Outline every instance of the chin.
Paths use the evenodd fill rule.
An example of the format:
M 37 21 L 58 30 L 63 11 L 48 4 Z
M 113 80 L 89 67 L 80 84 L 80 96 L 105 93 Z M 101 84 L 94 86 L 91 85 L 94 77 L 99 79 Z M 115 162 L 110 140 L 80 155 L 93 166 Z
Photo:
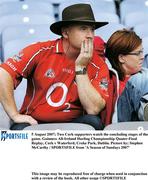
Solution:
M 141 71 L 142 68 L 140 68 L 134 73 L 139 73 L 137 72 Z
M 140 71 L 141 71 L 142 68 L 138 68 L 140 69 L 135 70 L 131 75 L 138 73 Z

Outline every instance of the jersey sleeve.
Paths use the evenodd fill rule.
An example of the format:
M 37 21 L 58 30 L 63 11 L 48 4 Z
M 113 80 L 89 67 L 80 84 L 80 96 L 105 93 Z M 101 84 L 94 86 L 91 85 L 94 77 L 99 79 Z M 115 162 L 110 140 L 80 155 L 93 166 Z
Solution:
M 108 90 L 109 80 L 110 80 L 109 75 L 109 71 L 107 66 L 104 60 L 100 57 L 96 57 L 94 60 L 91 65 L 93 66 L 93 72 L 91 73 L 95 73 L 95 77 L 91 79 L 91 82 L 92 84 L 102 97 L 105 101 L 107 101 L 109 96 Z
M 1 64 L 0 67 L 6 70 L 11 76 L 14 82 L 14 88 L 16 88 L 21 81 L 23 77 L 26 78 L 31 74 L 36 66 L 37 63 L 39 59 L 40 43 L 35 43 L 37 44 L 33 44 L 29 46 L 28 46 L 20 51 L 20 52 L 12 57 L 8 58 L 5 63 Z

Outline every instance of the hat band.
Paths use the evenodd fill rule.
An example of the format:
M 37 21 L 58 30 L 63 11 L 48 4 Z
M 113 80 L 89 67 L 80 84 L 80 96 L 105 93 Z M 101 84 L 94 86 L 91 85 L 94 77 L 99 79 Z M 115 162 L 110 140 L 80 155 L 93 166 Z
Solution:
M 64 18 L 61 20 L 66 21 L 91 21 L 95 22 L 95 19 L 93 18 L 88 17 L 84 16 L 86 17 L 74 18 Z

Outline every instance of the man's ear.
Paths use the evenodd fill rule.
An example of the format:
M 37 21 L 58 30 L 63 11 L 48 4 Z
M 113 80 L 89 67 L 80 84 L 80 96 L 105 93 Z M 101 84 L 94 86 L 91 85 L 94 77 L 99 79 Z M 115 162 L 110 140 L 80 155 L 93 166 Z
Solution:
M 62 32 L 63 37 L 66 39 L 68 38 L 68 29 L 63 27 L 61 30 Z
M 118 56 L 118 58 L 120 63 L 124 64 L 125 62 L 125 56 L 121 54 Z

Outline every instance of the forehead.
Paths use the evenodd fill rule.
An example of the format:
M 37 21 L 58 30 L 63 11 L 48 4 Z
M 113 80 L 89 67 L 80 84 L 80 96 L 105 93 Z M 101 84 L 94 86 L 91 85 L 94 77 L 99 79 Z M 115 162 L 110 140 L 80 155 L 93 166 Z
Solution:
M 134 51 L 138 51 L 143 50 L 142 42 L 138 47 L 133 50 Z
M 94 25 L 87 23 L 79 23 L 75 24 L 72 24 L 67 27 L 76 28 L 84 27 L 89 28 L 95 28 L 95 25 Z

